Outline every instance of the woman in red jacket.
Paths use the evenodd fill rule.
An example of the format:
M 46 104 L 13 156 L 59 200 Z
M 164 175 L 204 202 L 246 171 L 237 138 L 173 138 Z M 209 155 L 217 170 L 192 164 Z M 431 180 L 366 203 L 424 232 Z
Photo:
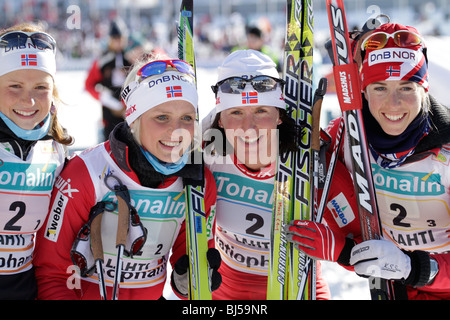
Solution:
M 355 199 L 352 180 L 338 185 L 343 191 L 341 198 L 334 201 L 337 215 L 325 217 L 328 225 L 296 221 L 288 228 L 289 238 L 310 256 L 338 262 L 355 270 L 357 274 L 365 277 L 372 276 L 395 281 L 395 299 L 450 299 L 450 246 L 449 233 L 450 217 L 449 202 L 450 172 L 448 168 L 450 152 L 450 110 L 437 102 L 429 93 L 426 47 L 423 39 L 415 28 L 391 23 L 380 26 L 360 41 L 362 58 L 361 78 L 363 97 L 363 118 L 369 149 L 378 207 L 384 239 L 361 242 L 357 238 L 360 234 L 358 215 L 345 204 L 355 207 Z M 341 158 L 349 168 L 350 162 L 348 145 L 344 143 Z M 333 121 L 327 129 L 333 138 L 337 134 L 339 121 Z
M 286 106 L 282 91 L 282 82 L 277 72 L 275 63 L 265 54 L 251 49 L 235 51 L 227 57 L 219 68 L 218 82 L 213 88 L 216 95 L 216 116 L 210 131 L 218 136 L 206 149 L 205 162 L 213 174 L 217 185 L 216 230 L 215 242 L 223 260 L 220 270 L 223 280 L 221 287 L 213 293 L 213 300 L 266 300 L 270 253 L 270 231 L 272 219 L 276 161 L 278 154 L 298 151 L 298 144 L 295 138 L 299 136 L 299 129 L 285 111 Z M 320 265 L 317 274 L 317 299 L 328 299 L 330 295 L 328 286 L 321 275 Z
M 198 180 L 202 178 L 201 164 L 188 163 L 193 141 L 197 104 L 198 99 L 193 70 L 186 62 L 178 60 L 158 60 L 136 65 L 128 76 L 122 91 L 122 98 L 127 107 L 126 122 L 117 125 L 108 141 L 90 149 L 71 159 L 56 182 L 52 197 L 49 216 L 38 236 L 36 251 L 36 273 L 40 299 L 90 299 L 111 298 L 117 272 L 121 271 L 119 299 L 157 299 L 161 297 L 166 279 L 166 266 L 171 252 L 170 262 L 185 261 L 186 249 L 184 179 Z M 120 230 L 121 198 L 132 213 L 122 266 L 118 270 L 116 242 L 116 231 Z M 216 200 L 216 187 L 211 173 L 205 169 L 205 211 L 208 216 Z M 187 273 L 179 265 L 172 282 L 175 291 L 182 297 L 187 297 Z M 93 252 L 101 241 L 104 272 L 96 272 L 88 239 L 90 235 Z M 216 272 L 219 260 L 208 262 L 213 272 L 213 290 L 220 284 L 220 275 Z M 99 211 L 102 215 L 100 228 L 94 228 L 94 222 Z M 99 278 L 102 274 L 101 289 L 106 285 L 106 292 L 99 289 Z M 74 274 L 74 270 L 81 273 L 81 282 Z M 211 234 L 210 247 L 215 246 Z

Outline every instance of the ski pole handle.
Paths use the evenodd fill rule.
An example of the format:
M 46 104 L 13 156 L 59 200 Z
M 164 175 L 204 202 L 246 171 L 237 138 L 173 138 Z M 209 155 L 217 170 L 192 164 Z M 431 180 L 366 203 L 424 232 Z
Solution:
M 122 245 L 125 247 L 127 239 L 129 224 L 129 219 L 130 217 L 128 205 L 125 201 L 124 199 L 119 196 L 117 197 L 118 203 L 118 221 L 116 239 L 116 247 Z
M 104 254 L 102 242 L 101 231 L 101 224 L 102 220 L 103 212 L 101 212 L 92 220 L 91 225 L 91 248 L 93 253 L 96 269 L 97 275 L 98 275 L 100 295 L 102 300 L 106 300 L 107 299 L 105 282 L 103 268 Z
M 321 78 L 318 87 L 315 92 L 312 113 L 312 118 L 311 141 L 311 147 L 313 150 L 320 151 L 320 117 L 323 98 L 326 92 L 327 88 L 327 78 Z
M 101 225 L 103 213 L 99 213 L 93 220 L 91 224 L 91 246 L 95 262 L 97 260 L 103 260 L 104 256 L 103 255 L 104 253 L 102 244 L 101 231 Z

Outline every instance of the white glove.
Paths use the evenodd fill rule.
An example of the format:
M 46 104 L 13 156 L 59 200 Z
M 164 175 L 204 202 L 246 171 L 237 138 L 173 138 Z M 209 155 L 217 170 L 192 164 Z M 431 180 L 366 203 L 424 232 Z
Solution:
M 354 265 L 355 271 L 359 276 L 366 277 L 372 277 L 381 278 L 389 280 L 394 280 L 407 279 L 411 271 L 411 258 L 403 252 L 393 242 L 385 240 L 370 240 L 361 243 L 353 247 L 350 259 L 350 264 Z
M 120 101 L 113 97 L 111 91 L 107 90 L 102 90 L 100 93 L 100 101 L 103 106 L 107 107 L 112 110 L 117 111 L 121 111 L 124 107 L 121 101 Z

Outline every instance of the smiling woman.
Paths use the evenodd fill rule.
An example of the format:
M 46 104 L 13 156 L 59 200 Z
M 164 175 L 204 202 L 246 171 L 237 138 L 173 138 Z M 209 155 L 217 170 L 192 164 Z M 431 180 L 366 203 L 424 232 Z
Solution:
M 69 145 L 74 141 L 60 125 L 57 116 L 57 105 L 60 101 L 57 90 L 54 84 L 54 79 L 56 71 L 56 62 L 55 58 L 56 46 L 55 40 L 48 34 L 43 32 L 43 28 L 37 25 L 21 24 L 2 31 L 0 35 L 1 42 L 0 44 L 2 64 L 0 66 L 0 82 L 2 95 L 5 99 L 0 100 L 0 117 L 17 136 L 27 141 L 31 141 L 41 139 L 47 134 L 64 145 Z
M 300 129 L 286 113 L 286 104 L 282 94 L 284 82 L 279 76 L 275 63 L 266 55 L 256 50 L 238 50 L 228 56 L 218 70 L 218 81 L 212 88 L 216 96 L 216 116 L 209 133 L 214 135 L 207 145 L 205 162 L 213 173 L 217 184 L 216 229 L 216 246 L 220 252 L 223 261 L 220 270 L 223 280 L 221 287 L 211 295 L 217 300 L 265 300 L 267 295 L 267 282 L 271 239 L 270 234 L 272 219 L 276 161 L 279 155 L 284 155 L 290 151 L 295 152 L 299 150 Z M 318 269 L 317 299 L 327 299 L 329 294 L 328 289 Z
M 121 96 L 126 107 L 126 119 L 114 128 L 107 141 L 72 158 L 62 172 L 58 181 L 64 181 L 72 191 L 70 197 L 60 182 L 51 203 L 53 211 L 58 212 L 57 219 L 48 219 L 45 227 L 37 236 L 37 276 L 40 287 L 38 298 L 43 299 L 98 299 L 112 297 L 117 298 L 115 287 L 116 272 L 121 266 L 116 256 L 121 256 L 116 247 L 116 231 L 124 229 L 128 235 L 127 248 L 137 248 L 131 244 L 142 243 L 142 247 L 123 258 L 123 278 L 120 282 L 119 298 L 124 300 L 149 299 L 155 300 L 161 298 L 165 282 L 169 257 L 172 265 L 171 284 L 179 298 L 186 298 L 188 285 L 185 212 L 186 205 L 185 186 L 189 182 L 204 183 L 204 211 L 209 223 L 214 224 L 214 216 L 208 219 L 216 200 L 216 186 L 211 172 L 200 164 L 190 162 L 194 144 L 194 136 L 198 98 L 193 68 L 186 62 L 174 59 L 160 60 L 146 58 L 133 66 L 124 82 Z M 67 270 L 75 264 L 82 270 L 95 270 L 95 266 L 84 263 L 76 256 L 86 256 L 94 261 L 89 243 L 85 251 L 78 245 L 71 256 L 73 242 L 79 244 L 84 233 L 79 231 L 91 226 L 91 212 L 95 212 L 98 207 L 113 203 L 119 205 L 102 212 L 100 227 L 90 234 L 100 236 L 102 247 L 97 254 L 104 259 L 104 268 L 98 267 L 97 273 L 85 272 L 78 286 L 67 287 Z M 207 255 L 212 291 L 220 285 L 221 279 L 217 269 L 221 259 L 215 252 L 212 232 Z M 117 198 L 127 195 L 126 217 L 135 212 L 139 217 L 121 225 L 118 217 L 123 212 Z M 107 182 L 112 180 L 119 182 L 120 195 Z M 99 288 L 97 276 L 104 279 Z M 135 233 L 133 227 L 141 231 Z
M 140 125 L 141 135 L 141 143 L 149 152 L 163 162 L 172 163 L 177 162 L 190 147 L 194 133 L 194 124 L 196 117 L 195 109 L 189 102 L 183 101 L 176 101 L 163 103 L 156 107 L 150 110 L 142 116 Z
M 53 99 L 52 95 L 54 83 L 51 75 L 39 70 L 19 70 L 17 71 L 8 73 L 0 78 L 0 94 L 2 98 L 2 102 L 0 105 L 0 111 L 22 129 L 31 130 L 41 123 L 49 114 Z
M 247 166 L 251 170 L 257 171 L 273 163 L 278 155 L 278 143 L 277 126 L 281 124 L 280 113 L 276 108 L 269 106 L 250 106 L 248 107 L 241 107 L 231 108 L 223 111 L 218 121 L 219 127 L 225 128 L 225 134 L 227 139 L 233 146 L 234 152 L 238 160 Z
M 66 152 L 64 146 L 72 143 L 72 138 L 66 134 L 57 119 L 55 102 L 59 101 L 54 82 L 56 67 L 55 55 L 56 47 L 55 40 L 38 26 L 27 24 L 22 24 L 0 31 L 0 165 L 1 169 L 0 218 L 0 260 L 9 262 L 0 264 L 0 300 L 9 299 L 35 299 L 38 292 L 34 275 L 33 258 L 34 239 L 36 231 L 40 229 L 48 213 L 51 191 L 56 178 L 62 169 Z M 4 241 L 17 234 L 24 241 L 16 242 Z
M 380 81 L 369 84 L 364 92 L 366 98 L 368 102 L 369 108 L 372 115 L 382 128 L 385 133 L 393 136 L 397 136 L 403 133 L 407 128 L 422 112 L 422 107 L 425 96 L 425 89 L 421 86 L 414 82 L 406 81 Z
M 357 61 L 363 61 L 360 75 L 363 93 L 363 121 L 370 154 L 370 162 L 376 195 L 376 204 L 383 233 L 383 239 L 361 241 L 361 227 L 358 214 L 352 215 L 353 219 L 347 219 L 347 226 L 337 225 L 325 216 L 328 226 L 317 224 L 312 228 L 301 228 L 302 221 L 297 221 L 299 227 L 290 228 L 294 241 L 311 255 L 320 258 L 320 254 L 326 246 L 321 246 L 323 238 L 318 231 L 325 231 L 333 237 L 333 246 L 328 246 L 327 250 L 337 250 L 334 255 L 339 257 L 338 262 L 349 268 L 353 268 L 358 275 L 392 280 L 395 299 L 439 299 L 448 300 L 450 296 L 450 255 L 449 228 L 450 222 L 448 206 L 450 199 L 449 192 L 450 110 L 428 93 L 428 65 L 426 44 L 415 28 L 393 23 L 386 23 L 367 33 L 361 32 L 361 58 Z M 339 187 L 342 192 L 335 202 L 341 209 L 345 207 L 344 217 L 348 218 L 348 207 L 356 207 L 354 187 L 352 179 L 345 182 L 336 180 L 336 171 L 332 186 Z M 357 150 L 344 140 L 341 159 L 352 172 L 350 157 Z M 334 139 L 338 133 L 339 121 L 333 120 L 327 130 Z

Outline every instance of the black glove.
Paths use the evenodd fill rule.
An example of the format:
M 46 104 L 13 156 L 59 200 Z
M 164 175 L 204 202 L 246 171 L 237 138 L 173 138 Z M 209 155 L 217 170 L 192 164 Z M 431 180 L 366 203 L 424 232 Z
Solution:
M 189 297 L 188 296 L 189 288 L 188 273 L 189 265 L 189 260 L 188 255 L 184 255 L 175 263 L 171 278 L 171 284 L 176 293 L 185 298 Z M 212 248 L 207 251 L 208 271 L 210 276 L 211 286 L 211 291 L 217 290 L 220 286 L 222 282 L 222 278 L 218 270 L 221 264 L 221 259 L 220 254 L 217 249 Z

